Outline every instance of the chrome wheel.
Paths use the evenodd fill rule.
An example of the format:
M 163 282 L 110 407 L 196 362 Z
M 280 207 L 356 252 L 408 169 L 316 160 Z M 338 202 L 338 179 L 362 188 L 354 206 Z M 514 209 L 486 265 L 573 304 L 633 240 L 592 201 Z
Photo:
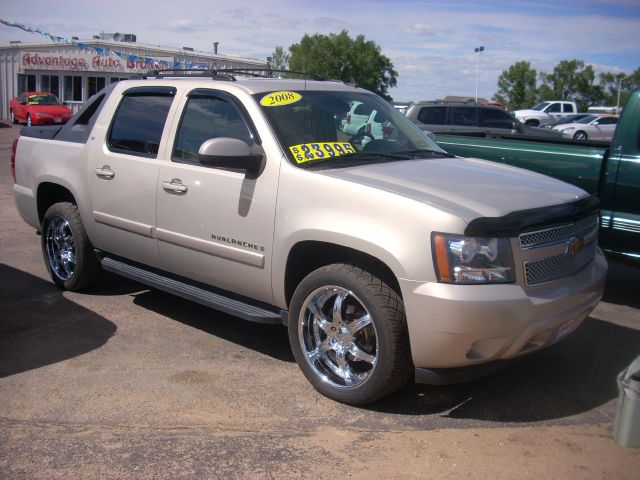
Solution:
M 344 388 L 359 387 L 367 381 L 375 370 L 378 351 L 378 338 L 375 326 L 368 310 L 353 292 L 338 286 L 323 286 L 310 293 L 303 302 L 299 317 L 298 339 L 306 361 L 318 377 L 333 387 Z
M 12 124 L 16 124 L 18 123 L 14 113 L 11 109 L 10 112 L 10 119 Z
M 76 265 L 76 248 L 70 224 L 64 217 L 56 215 L 52 217 L 48 220 L 44 241 L 47 258 L 50 267 L 52 271 L 60 280 L 64 281 L 68 280 L 73 276 Z
M 32 126 L 32 122 L 30 114 L 27 114 L 26 121 L 26 125 L 28 126 Z

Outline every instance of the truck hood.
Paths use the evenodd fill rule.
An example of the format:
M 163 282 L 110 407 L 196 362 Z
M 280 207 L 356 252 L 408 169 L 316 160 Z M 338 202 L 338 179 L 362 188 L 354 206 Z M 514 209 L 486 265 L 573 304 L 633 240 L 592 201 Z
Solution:
M 472 158 L 438 158 L 401 161 L 319 171 L 318 173 L 389 192 L 430 205 L 455 215 L 467 222 L 479 217 L 499 217 L 515 211 L 568 203 L 587 196 L 586 192 L 572 185 L 543 175 L 518 168 Z

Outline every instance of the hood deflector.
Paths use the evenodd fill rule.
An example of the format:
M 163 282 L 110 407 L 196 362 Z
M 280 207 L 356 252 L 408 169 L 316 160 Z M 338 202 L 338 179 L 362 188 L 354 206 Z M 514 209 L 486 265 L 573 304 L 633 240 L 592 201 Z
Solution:
M 465 235 L 471 237 L 515 237 L 524 231 L 542 226 L 549 226 L 555 224 L 572 222 L 599 211 L 600 202 L 595 196 L 589 196 L 575 202 L 546 207 L 524 210 L 513 212 L 501 217 L 482 217 L 472 220 L 465 229 Z

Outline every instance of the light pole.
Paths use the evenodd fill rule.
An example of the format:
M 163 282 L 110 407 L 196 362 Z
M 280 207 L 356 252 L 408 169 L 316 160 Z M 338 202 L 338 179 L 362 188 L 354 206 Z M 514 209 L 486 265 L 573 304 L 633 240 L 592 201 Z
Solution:
M 478 97 L 478 93 L 479 71 L 479 66 L 480 54 L 485 50 L 485 46 L 478 46 L 480 47 L 475 47 L 475 50 L 474 50 L 477 55 L 477 62 L 476 75 L 475 96 L 475 100 L 477 103 Z

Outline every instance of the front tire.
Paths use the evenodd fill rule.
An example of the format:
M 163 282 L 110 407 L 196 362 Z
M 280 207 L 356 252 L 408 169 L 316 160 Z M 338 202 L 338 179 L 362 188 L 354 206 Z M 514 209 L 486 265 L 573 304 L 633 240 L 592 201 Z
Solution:
M 540 124 L 541 123 L 537 120 L 527 120 L 525 123 L 525 125 L 533 127 L 538 127 Z
M 18 121 L 14 114 L 13 110 L 10 110 L 10 115 L 11 123 L 15 125 L 16 124 L 18 124 Z
M 45 214 L 42 226 L 42 249 L 44 260 L 50 275 L 55 284 L 64 289 L 72 291 L 78 291 L 94 285 L 99 279 L 101 272 L 101 267 L 84 228 L 77 206 L 67 202 L 61 202 L 51 206 Z
M 412 378 L 413 370 L 405 313 L 402 298 L 379 277 L 355 265 L 343 264 L 333 264 L 316 270 L 303 279 L 294 293 L 290 307 L 289 340 L 295 359 L 308 380 L 321 394 L 340 402 L 353 405 L 367 404 L 386 396 L 404 385 Z
M 587 139 L 588 138 L 586 133 L 582 131 L 579 131 L 574 134 L 573 138 L 576 140 L 582 141 L 586 141 Z

